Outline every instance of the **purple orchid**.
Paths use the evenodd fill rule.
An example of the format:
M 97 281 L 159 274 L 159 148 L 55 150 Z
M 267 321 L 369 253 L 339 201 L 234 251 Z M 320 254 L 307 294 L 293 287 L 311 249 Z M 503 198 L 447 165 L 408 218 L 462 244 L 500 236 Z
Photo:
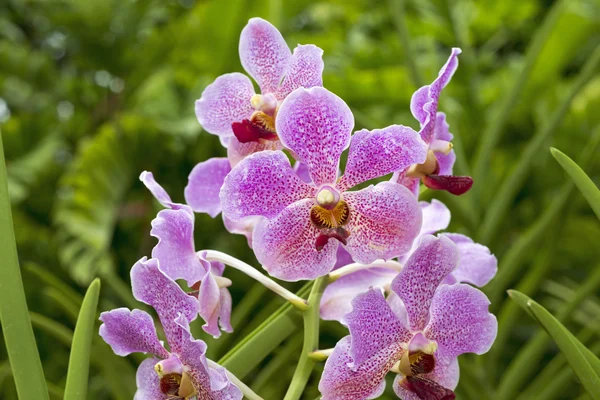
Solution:
M 344 315 L 351 311 L 351 301 L 359 293 L 367 291 L 370 287 L 377 288 L 389 292 L 392 281 L 398 272 L 395 266 L 388 266 L 384 263 L 377 263 L 371 268 L 359 270 L 343 276 L 327 286 L 321 300 L 321 317 L 326 320 L 333 320 L 342 321 Z M 446 278 L 444 283 L 451 284 L 459 282 L 472 284 L 479 287 L 485 286 L 495 275 L 497 271 L 497 260 L 487 247 L 474 242 L 466 236 L 454 233 L 442 233 L 441 235 L 453 241 L 459 250 L 459 261 L 457 266 Z M 435 199 L 430 202 L 419 202 L 423 215 L 423 221 L 420 233 L 415 240 L 410 251 L 398 259 L 403 265 L 417 249 L 422 237 L 436 233 L 447 228 L 450 221 L 450 210 L 442 203 Z M 344 265 L 351 262 L 346 257 Z
M 189 206 L 172 202 L 170 197 L 167 193 L 155 180 L 151 172 L 144 171 L 140 176 L 140 180 L 144 183 L 154 196 L 166 209 L 160 211 L 152 223 L 151 235 L 157 238 L 158 242 L 152 251 L 152 257 L 160 261 L 162 270 L 172 279 L 184 279 L 189 287 L 198 291 L 199 313 L 206 323 L 202 328 L 208 333 L 218 338 L 221 333 L 219 326 L 226 332 L 233 332 L 230 322 L 232 303 L 231 296 L 227 287 L 231 285 L 231 281 L 222 277 L 225 267 L 222 263 L 207 261 L 202 251 L 196 253 L 193 236 L 195 215 Z
M 202 340 L 194 340 L 189 331 L 189 322 L 195 319 L 198 312 L 198 300 L 183 291 L 176 282 L 161 270 L 157 259 L 148 260 L 144 257 L 134 265 L 131 271 L 131 279 L 134 298 L 153 307 L 157 312 L 167 340 L 169 351 L 159 341 L 152 317 L 143 310 L 120 308 L 101 313 L 100 319 L 103 323 L 100 327 L 100 335 L 112 348 L 117 355 L 125 356 L 135 352 L 149 353 L 154 356 L 143 361 L 138 368 L 136 400 L 164 400 L 197 398 L 214 399 L 242 399 L 242 392 L 229 381 L 225 369 L 221 367 L 212 368 L 205 357 L 206 345 Z
M 468 191 L 473 183 L 471 177 L 465 176 L 452 176 L 452 170 L 456 157 L 451 144 L 453 136 L 449 131 L 449 127 L 444 112 L 437 112 L 439 99 L 442 90 L 450 81 L 458 66 L 458 56 L 462 51 L 458 48 L 453 48 L 449 59 L 439 72 L 438 76 L 431 85 L 423 86 L 414 93 L 411 100 L 411 112 L 421 125 L 420 135 L 429 147 L 426 162 L 413 165 L 406 169 L 395 174 L 393 180 L 406 186 L 418 196 L 419 190 L 419 184 L 421 180 L 429 189 L 444 190 L 456 195 L 460 195 Z
M 253 248 L 258 259 L 269 273 L 278 278 L 291 281 L 314 278 L 327 274 L 334 267 L 339 241 L 358 262 L 369 263 L 377 259 L 387 259 L 401 255 L 408 251 L 421 226 L 421 213 L 416 199 L 404 186 L 391 182 L 383 182 L 358 191 L 346 191 L 356 185 L 424 161 L 426 157 L 425 144 L 413 129 L 397 125 L 373 131 L 363 130 L 355 133 L 351 140 L 354 118 L 347 104 L 337 96 L 320 86 L 308 89 L 300 88 L 288 95 L 279 108 L 276 126 L 280 140 L 308 170 L 312 182 L 308 183 L 301 180 L 282 151 L 264 151 L 250 155 L 233 168 L 226 178 L 220 193 L 224 216 L 234 221 L 253 216 L 263 216 L 253 231 Z M 338 179 L 339 158 L 349 145 L 350 149 L 344 175 Z
M 459 253 L 456 245 L 446 237 L 425 236 L 402 270 L 392 282 L 392 289 L 397 297 L 391 302 L 386 301 L 381 290 L 372 288 L 353 299 L 353 311 L 344 318 L 351 333 L 338 343 L 326 363 L 324 372 L 319 385 L 323 400 L 370 399 L 380 396 L 385 388 L 385 377 L 390 370 L 398 373 L 393 385 L 395 393 L 404 400 L 447 400 L 455 398 L 453 391 L 458 382 L 459 374 L 457 356 L 468 352 L 482 354 L 488 351 L 496 337 L 497 329 L 497 319 L 488 311 L 489 301 L 481 291 L 465 284 L 449 285 L 442 283 L 457 266 Z
M 200 99 L 196 101 L 196 115 L 203 128 L 210 133 L 217 135 L 228 149 L 228 158 L 214 158 L 199 164 L 192 170 L 185 192 L 186 201 L 196 212 L 206 212 L 214 217 L 221 211 L 218 193 L 224 178 L 231 168 L 248 155 L 265 150 L 280 150 L 282 146 L 277 136 L 275 123 L 278 107 L 288 94 L 300 87 L 322 86 L 323 50 L 313 45 L 298 45 L 292 53 L 278 30 L 268 22 L 259 18 L 251 18 L 241 33 L 239 47 L 240 60 L 245 70 L 258 83 L 262 94 L 256 94 L 249 78 L 241 73 L 231 73 L 220 76 L 204 90 Z M 246 233 L 248 223 L 237 227 L 233 221 L 226 221 L 235 233 Z

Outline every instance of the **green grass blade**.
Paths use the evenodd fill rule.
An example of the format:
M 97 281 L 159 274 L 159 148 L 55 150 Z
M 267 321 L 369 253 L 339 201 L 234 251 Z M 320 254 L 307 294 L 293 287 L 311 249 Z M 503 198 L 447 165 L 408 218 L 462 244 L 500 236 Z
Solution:
M 91 284 L 84 298 L 75 329 L 69 362 L 64 400 L 85 400 L 87 392 L 91 345 L 93 337 L 96 333 L 95 327 L 97 306 L 100 290 L 100 279 L 95 279 Z
M 502 184 L 489 207 L 478 234 L 479 240 L 483 243 L 491 243 L 505 215 L 528 173 L 535 156 L 539 154 L 547 140 L 557 131 L 574 98 L 580 91 L 597 73 L 600 62 L 600 45 L 595 50 L 583 67 L 581 72 L 558 108 L 552 115 L 550 119 L 535 135 L 527 145 L 517 164 Z
M 583 345 L 553 316 L 543 307 L 528 297 L 516 291 L 510 291 L 510 296 L 522 307 L 545 329 L 548 334 L 556 343 L 584 387 L 594 400 L 600 400 L 600 377 L 594 369 L 588 360 L 590 354 L 582 351 Z M 596 357 L 591 355 L 592 358 Z
M 486 175 L 488 171 L 488 163 L 491 158 L 492 152 L 499 142 L 502 133 L 509 120 L 509 118 L 525 88 L 531 72 L 544 46 L 551 34 L 565 6 L 568 2 L 565 0 L 554 3 L 554 4 L 546 16 L 541 26 L 536 32 L 526 53 L 524 65 L 508 94 L 504 98 L 498 113 L 489 121 L 483 134 L 472 165 L 473 167 L 473 177 L 475 182 L 485 182 Z M 479 190 L 476 185 L 472 190 Z
M 598 218 L 600 218 L 600 191 L 582 169 L 569 157 L 557 149 L 551 147 L 551 152 L 553 156 L 561 166 L 569 175 L 575 184 L 589 203 Z
M 0 265 L 0 319 L 6 346 L 19 398 L 41 400 L 49 398 L 48 391 L 29 315 L 18 259 L 14 233 L 10 201 L 8 193 L 7 178 L 2 139 L 0 134 L 0 254 L 2 254 L 2 261 Z

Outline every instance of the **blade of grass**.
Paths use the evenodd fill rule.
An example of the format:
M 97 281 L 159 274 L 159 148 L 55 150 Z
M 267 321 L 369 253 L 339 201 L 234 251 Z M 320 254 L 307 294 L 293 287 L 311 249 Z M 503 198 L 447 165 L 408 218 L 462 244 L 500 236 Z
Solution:
M 588 360 L 590 356 L 595 357 L 592 353 L 582 351 L 583 345 L 554 317 L 540 305 L 521 293 L 511 290 L 508 295 L 539 323 L 556 343 L 590 395 L 595 392 L 597 397 L 592 397 L 596 400 L 600 398 L 600 378 Z M 541 356 L 541 351 L 546 347 L 547 335 L 542 336 L 538 334 L 528 345 L 526 350 L 521 352 L 515 361 L 510 365 L 499 386 L 497 398 L 501 400 L 514 398 L 520 385 L 527 378 L 529 369 L 536 364 L 536 360 Z M 561 310 L 561 314 L 566 314 L 572 306 Z M 578 292 L 578 301 L 582 299 Z
M 100 290 L 100 281 L 97 277 L 91 284 L 86 293 L 80 310 L 75 329 L 69 362 L 64 400 L 85 400 L 87 393 L 91 346 L 93 337 L 96 333 L 95 327 L 97 306 Z
M 499 142 L 503 131 L 509 120 L 509 118 L 514 107 L 525 88 L 531 72 L 544 46 L 551 34 L 568 0 L 561 0 L 553 4 L 551 10 L 547 13 L 541 26 L 537 30 L 526 52 L 525 59 L 523 67 L 513 85 L 508 93 L 503 99 L 498 112 L 490 120 L 482 136 L 474 159 L 473 168 L 473 177 L 475 182 L 485 182 L 488 169 L 489 162 L 491 158 L 492 152 Z M 474 187 L 478 194 L 480 194 L 480 189 Z
M 7 181 L 6 167 L 1 132 L 0 134 L 0 239 L 0 254 L 2 254 L 2 264 L 0 268 L 0 318 L 7 351 L 11 366 L 18 395 L 22 399 L 32 399 L 41 400 L 49 398 L 48 391 L 30 319 L 18 260 Z
M 581 72 L 558 108 L 549 120 L 535 135 L 527 145 L 517 164 L 512 170 L 510 174 L 504 181 L 494 197 L 492 202 L 488 208 L 482 224 L 478 232 L 478 238 L 483 243 L 491 243 L 506 212 L 527 175 L 535 157 L 541 150 L 546 142 L 557 130 L 573 99 L 586 84 L 596 75 L 600 61 L 600 44 L 584 65 Z
M 551 152 L 553 156 L 557 161 L 569 175 L 588 202 L 599 219 L 600 219 L 600 191 L 582 169 L 573 160 L 563 153 L 555 148 L 551 148 Z

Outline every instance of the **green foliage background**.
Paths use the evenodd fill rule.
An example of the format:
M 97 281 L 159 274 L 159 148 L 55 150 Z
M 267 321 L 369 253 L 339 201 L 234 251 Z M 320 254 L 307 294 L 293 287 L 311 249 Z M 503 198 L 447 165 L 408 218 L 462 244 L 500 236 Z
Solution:
M 600 223 L 548 150 L 551 144 L 574 158 L 597 184 L 600 178 L 600 76 L 597 62 L 600 42 L 600 3 L 596 0 L 398 0 L 375 2 L 364 0 L 303 1 L 84 0 L 4 0 L 0 6 L 0 123 L 7 161 L 15 230 L 29 306 L 48 384 L 53 398 L 62 398 L 74 322 L 86 288 L 97 275 L 103 280 L 99 311 L 123 306 L 140 308 L 128 291 L 129 269 L 138 258 L 149 254 L 155 241 L 149 236 L 150 222 L 160 207 L 136 178 L 142 170 L 151 170 L 177 202 L 182 200 L 188 173 L 197 162 L 226 153 L 216 137 L 203 132 L 194 117 L 194 103 L 206 85 L 223 72 L 242 71 L 236 48 L 240 31 L 250 17 L 260 16 L 277 25 L 292 48 L 298 43 L 313 43 L 325 50 L 325 86 L 348 102 L 356 116 L 357 128 L 379 128 L 396 122 L 417 128 L 408 108 L 413 90 L 433 80 L 454 45 L 463 48 L 459 70 L 442 97 L 440 109 L 447 113 L 458 155 L 457 172 L 476 177 L 473 191 L 459 199 L 427 191 L 426 198 L 440 198 L 454 212 L 450 230 L 464 233 L 489 246 L 501 262 L 498 277 L 486 289 L 500 322 L 498 341 L 490 353 L 482 357 L 461 357 L 461 380 L 457 391 L 459 399 L 588 399 L 563 357 L 537 324 L 508 299 L 505 289 L 514 288 L 531 296 L 557 316 L 594 354 L 600 354 Z M 217 361 L 283 302 L 235 271 L 227 270 L 234 283 L 234 333 L 214 342 L 195 325 L 196 334 L 209 342 L 209 356 Z M 300 324 L 288 332 L 272 353 L 243 363 L 250 364 L 244 380 L 266 399 L 282 399 L 297 361 L 302 335 Z M 93 341 L 88 399 L 131 399 L 135 388 L 135 367 L 142 357 L 119 358 L 97 336 Z M 196 247 L 221 250 L 257 265 L 243 237 L 227 234 L 219 218 L 196 216 Z M 17 398 L 4 348 L 0 345 L 0 399 Z M 322 347 L 332 347 L 345 332 L 339 324 L 325 323 L 322 328 Z M 315 399 L 321 366 L 315 372 L 304 398 Z M 384 398 L 394 398 L 390 384 Z

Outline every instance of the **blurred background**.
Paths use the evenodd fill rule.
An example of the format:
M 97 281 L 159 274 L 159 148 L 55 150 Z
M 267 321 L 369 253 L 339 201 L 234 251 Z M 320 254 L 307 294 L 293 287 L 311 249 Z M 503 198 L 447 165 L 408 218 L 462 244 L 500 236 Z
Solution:
M 290 45 L 313 43 L 324 49 L 324 85 L 351 105 L 358 128 L 379 128 L 395 123 L 418 127 L 409 110 L 410 95 L 420 86 L 433 80 L 454 46 L 463 48 L 459 70 L 441 98 L 440 110 L 447 113 L 458 158 L 455 172 L 475 177 L 473 191 L 459 198 L 428 190 L 423 199 L 440 198 L 453 212 L 450 231 L 465 233 L 491 248 L 500 261 L 498 276 L 485 290 L 500 321 L 498 341 L 490 353 L 481 357 L 462 356 L 458 399 L 588 399 L 562 356 L 538 325 L 507 298 L 506 289 L 515 288 L 529 294 L 552 312 L 594 352 L 600 354 L 600 224 L 579 192 L 550 155 L 549 146 L 557 147 L 577 161 L 596 183 L 600 182 L 600 53 L 600 4 L 598 0 L 398 0 L 375 2 L 364 0 L 313 1 L 75 0 L 3 0 L 0 5 L 0 125 L 8 166 L 9 190 L 25 289 L 48 384 L 55 399 L 61 398 L 75 318 L 85 289 L 96 275 L 102 278 L 100 311 L 122 306 L 141 308 L 130 294 L 129 271 L 135 260 L 149 255 L 156 240 L 149 235 L 150 223 L 161 207 L 137 179 L 141 171 L 150 170 L 176 201 L 182 201 L 188 174 L 196 163 L 226 153 L 215 136 L 202 131 L 194 115 L 194 101 L 219 74 L 242 70 L 238 55 L 239 33 L 250 17 L 261 16 L 278 27 Z M 266 399 L 282 399 L 295 367 L 302 340 L 301 319 L 293 313 L 286 333 L 263 358 L 227 366 Z M 234 332 L 215 341 L 202 334 L 199 322 L 194 325 L 197 336 L 209 341 L 209 357 L 217 360 L 284 303 L 244 276 L 228 269 L 226 275 L 234 281 Z M 98 337 L 93 346 L 89 399 L 131 399 L 135 390 L 135 369 L 142 357 L 117 358 Z M 218 249 L 257 266 L 244 237 L 227 234 L 220 218 L 196 215 L 196 249 Z M 17 399 L 4 349 L 0 345 L 0 399 Z M 331 347 L 347 332 L 337 323 L 323 323 L 321 348 Z M 304 399 L 316 399 L 321 366 L 315 370 Z M 395 398 L 389 384 L 385 399 Z

